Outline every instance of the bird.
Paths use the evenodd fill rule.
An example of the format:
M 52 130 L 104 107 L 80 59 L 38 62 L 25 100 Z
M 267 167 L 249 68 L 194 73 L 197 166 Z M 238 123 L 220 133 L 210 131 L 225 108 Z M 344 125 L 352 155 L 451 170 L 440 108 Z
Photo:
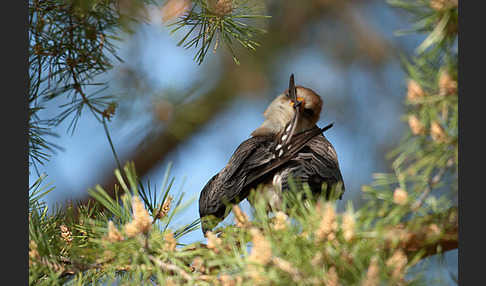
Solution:
M 248 198 L 250 191 L 261 185 L 265 186 L 258 195 L 263 195 L 268 198 L 270 210 L 281 208 L 282 193 L 289 190 L 289 183 L 290 177 L 301 183 L 307 183 L 314 194 L 322 194 L 322 184 L 328 185 L 325 195 L 326 200 L 330 198 L 331 188 L 339 188 L 338 198 L 341 199 L 345 189 L 336 151 L 333 146 L 322 133 L 333 126 L 331 124 L 321 129 L 317 125 L 323 105 L 321 97 L 311 89 L 303 86 L 295 86 L 293 73 L 289 81 L 289 88 L 275 98 L 263 112 L 264 122 L 252 132 L 250 137 L 238 146 L 225 167 L 208 181 L 201 191 L 199 199 L 199 213 L 201 221 L 201 228 L 204 235 L 211 230 L 229 214 L 229 205 L 236 204 L 247 198 L 252 206 L 254 202 Z

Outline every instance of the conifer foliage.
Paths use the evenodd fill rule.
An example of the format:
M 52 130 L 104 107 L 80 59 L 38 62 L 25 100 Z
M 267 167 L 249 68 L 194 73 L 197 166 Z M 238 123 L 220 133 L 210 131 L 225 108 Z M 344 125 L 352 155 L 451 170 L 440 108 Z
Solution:
M 174 225 L 172 220 L 192 202 L 173 194 L 172 186 L 174 181 L 168 168 L 161 188 L 156 190 L 149 184 L 142 184 L 137 176 L 135 166 L 129 163 L 114 172 L 118 180 L 113 199 L 100 185 L 90 190 L 94 203 L 82 206 L 72 205 L 62 209 L 50 210 L 41 198 L 54 188 L 44 184 L 42 176 L 29 189 L 29 285 L 82 285 L 86 284 L 125 285 L 424 285 L 423 270 L 415 267 L 419 261 L 458 247 L 457 179 L 458 169 L 458 94 L 457 67 L 458 0 L 419 0 L 411 1 L 389 0 L 390 5 L 409 11 L 413 27 L 405 33 L 424 33 L 426 37 L 412 57 L 404 57 L 403 66 L 407 73 L 407 89 L 402 91 L 406 112 L 402 118 L 410 127 L 397 148 L 391 154 L 393 173 L 376 173 L 371 184 L 362 187 L 367 202 L 358 208 L 348 201 L 345 212 L 338 212 L 335 203 L 316 198 L 314 203 L 308 204 L 301 195 L 286 194 L 284 210 L 267 215 L 265 198 L 255 197 L 256 205 L 251 215 L 245 213 L 237 206 L 232 206 L 235 222 L 207 233 L 207 241 L 185 244 L 180 243 L 181 237 L 199 229 L 199 219 L 187 225 Z M 92 82 L 95 75 L 110 68 L 117 32 L 135 15 L 119 13 L 118 1 L 32 1 L 30 5 L 30 142 L 29 149 L 32 160 L 40 162 L 47 159 L 45 151 L 52 147 L 45 138 L 48 126 L 57 124 L 72 114 L 73 128 L 82 109 L 87 108 L 103 123 L 114 112 L 115 104 L 100 91 L 89 94 L 84 90 L 87 85 L 105 85 Z M 253 47 L 252 28 L 239 24 L 231 16 L 236 10 L 221 5 L 239 1 L 193 1 L 194 7 L 175 22 L 175 27 L 186 26 L 208 32 L 208 38 L 199 35 L 183 38 L 187 48 L 202 42 L 196 57 L 197 62 L 202 61 L 211 41 L 222 41 L 231 46 L 231 37 L 247 49 Z M 45 121 L 35 117 L 44 102 L 60 96 L 68 97 L 70 101 L 58 117 Z M 300 189 L 307 199 L 313 196 L 307 186 L 290 185 L 293 189 Z

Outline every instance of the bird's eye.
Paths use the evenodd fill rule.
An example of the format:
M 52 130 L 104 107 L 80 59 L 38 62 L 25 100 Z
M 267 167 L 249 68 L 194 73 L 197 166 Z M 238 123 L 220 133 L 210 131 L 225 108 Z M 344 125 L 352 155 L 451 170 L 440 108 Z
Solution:
M 311 117 L 314 115 L 314 111 L 312 109 L 304 108 L 303 112 L 304 116 Z

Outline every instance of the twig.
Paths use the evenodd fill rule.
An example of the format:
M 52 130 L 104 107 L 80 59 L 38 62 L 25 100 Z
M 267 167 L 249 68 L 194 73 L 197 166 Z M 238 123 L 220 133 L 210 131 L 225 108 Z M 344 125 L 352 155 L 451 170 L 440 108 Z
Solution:
M 96 112 L 103 116 L 103 112 L 91 104 L 91 103 L 83 91 L 79 82 L 78 81 L 74 68 L 74 62 L 69 64 L 68 65 L 71 72 L 72 78 L 74 82 L 74 88 L 78 94 L 80 94 L 84 102 L 89 106 L 91 110 Z M 74 45 L 73 31 L 72 26 L 73 28 L 72 18 L 73 17 L 69 16 L 70 32 L 69 30 L 71 42 Z M 71 50 L 69 50 L 69 59 L 73 61 L 74 61 L 74 58 L 72 54 L 71 55 Z
M 191 281 L 193 280 L 191 276 L 182 269 L 177 266 L 173 264 L 170 264 L 163 262 L 159 259 L 151 255 L 150 254 L 149 259 L 158 266 L 167 271 L 172 271 L 176 272 L 181 276 L 187 281 Z
M 103 117 L 102 122 L 104 127 L 105 133 L 109 142 L 110 146 L 117 164 L 119 170 L 121 171 L 123 170 L 121 167 L 120 161 L 115 150 L 113 143 L 111 139 L 111 137 L 109 133 L 109 130 L 107 126 L 105 117 Z
M 417 200 L 412 204 L 411 209 L 411 210 L 415 212 L 416 211 L 420 208 L 423 203 L 432 190 L 433 186 L 438 183 L 441 179 L 446 170 L 446 168 L 442 168 L 433 178 L 428 181 L 427 187 Z
M 71 268 L 67 269 L 64 269 L 60 276 L 63 277 L 70 275 L 71 275 L 91 269 L 98 269 L 102 268 L 102 264 L 86 264 L 74 261 L 71 260 L 65 257 L 61 257 L 60 256 L 59 261 L 65 265 L 71 265 Z

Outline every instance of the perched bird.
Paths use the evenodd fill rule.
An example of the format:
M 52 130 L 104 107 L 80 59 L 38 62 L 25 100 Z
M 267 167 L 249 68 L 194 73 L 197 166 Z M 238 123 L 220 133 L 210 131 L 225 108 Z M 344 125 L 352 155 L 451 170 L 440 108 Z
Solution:
M 247 198 L 251 190 L 262 184 L 266 186 L 262 195 L 268 196 L 270 208 L 279 208 L 282 197 L 282 192 L 289 189 L 288 182 L 289 176 L 301 183 L 307 183 L 312 191 L 318 194 L 322 192 L 321 186 L 326 183 L 328 187 L 325 196 L 329 198 L 330 188 L 340 185 L 340 200 L 344 191 L 344 185 L 335 149 L 322 133 L 333 125 L 329 125 L 322 129 L 316 126 L 323 104 L 321 98 L 313 90 L 300 86 L 295 86 L 293 74 L 291 75 L 288 89 L 274 99 L 264 112 L 265 121 L 251 133 L 251 137 L 239 145 L 226 166 L 209 180 L 201 192 L 199 200 L 199 211 L 204 234 L 216 226 L 228 213 L 227 204 L 236 204 Z

